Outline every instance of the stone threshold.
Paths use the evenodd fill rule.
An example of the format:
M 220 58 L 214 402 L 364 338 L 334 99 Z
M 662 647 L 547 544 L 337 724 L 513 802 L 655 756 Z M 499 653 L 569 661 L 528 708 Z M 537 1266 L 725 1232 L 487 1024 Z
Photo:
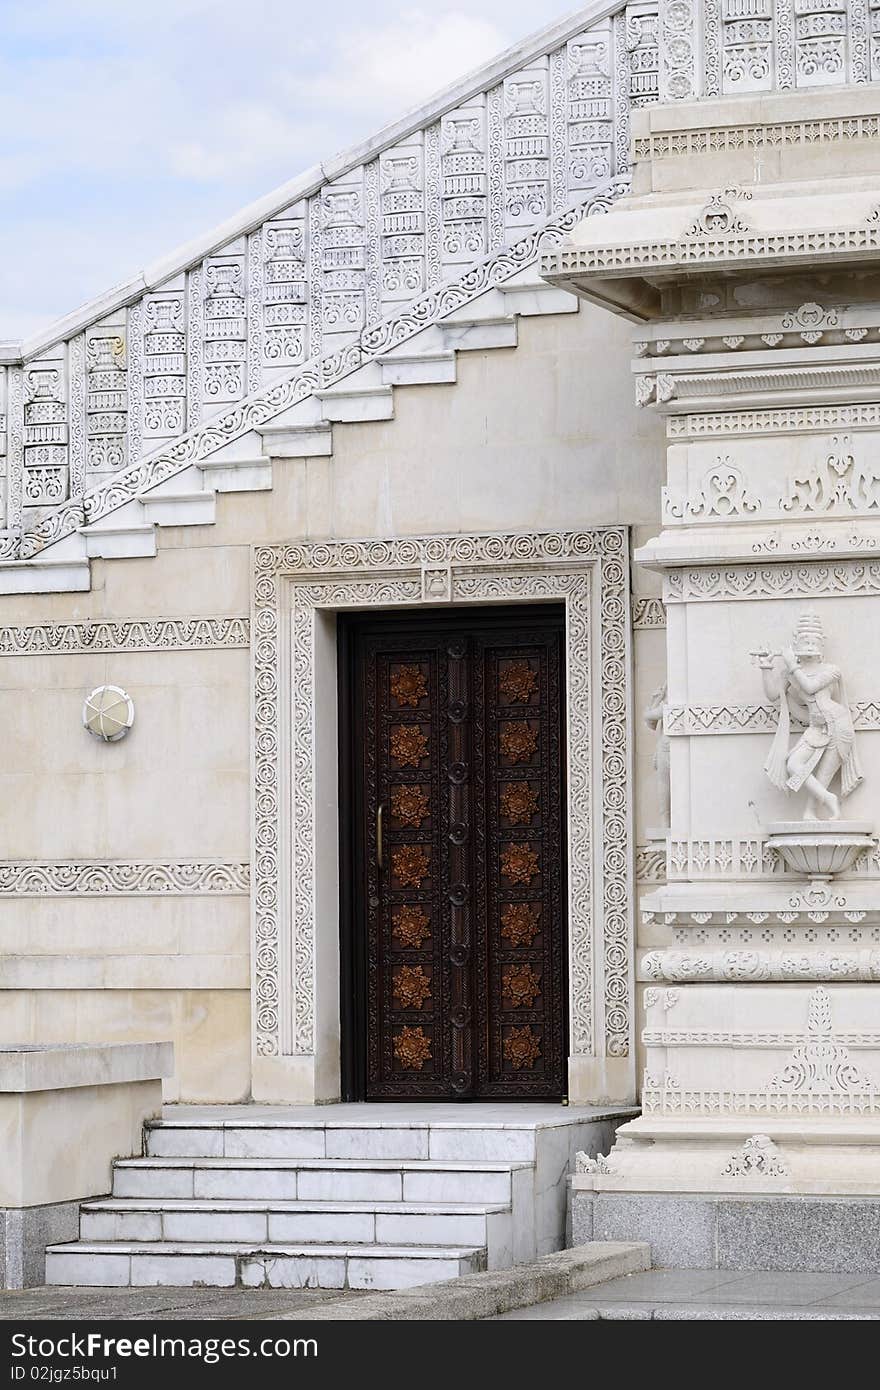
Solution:
M 317 1105 L 271 1105 L 257 1104 L 211 1105 L 170 1104 L 163 1107 L 161 1123 L 163 1127 L 285 1127 L 425 1128 L 536 1129 L 636 1117 L 640 1112 L 636 1106 L 621 1104 L 582 1106 L 524 1102 L 470 1103 L 368 1103 L 340 1102 Z

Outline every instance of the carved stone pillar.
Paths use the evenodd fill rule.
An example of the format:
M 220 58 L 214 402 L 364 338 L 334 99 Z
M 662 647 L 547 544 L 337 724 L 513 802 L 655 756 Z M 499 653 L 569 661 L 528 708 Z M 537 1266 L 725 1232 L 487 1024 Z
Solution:
M 623 1127 L 612 1153 L 575 1181 L 596 1191 L 880 1195 L 880 859 L 874 834 L 880 826 L 880 187 L 880 92 L 864 87 L 656 108 L 634 114 L 635 189 L 606 216 L 586 220 L 543 263 L 544 276 L 634 321 L 634 383 L 639 403 L 665 416 L 669 443 L 661 532 L 636 558 L 663 575 L 669 682 L 662 725 L 670 741 L 671 825 L 667 842 L 667 882 L 640 903 L 646 918 L 668 932 L 667 946 L 643 954 L 645 1067 L 641 1118 Z

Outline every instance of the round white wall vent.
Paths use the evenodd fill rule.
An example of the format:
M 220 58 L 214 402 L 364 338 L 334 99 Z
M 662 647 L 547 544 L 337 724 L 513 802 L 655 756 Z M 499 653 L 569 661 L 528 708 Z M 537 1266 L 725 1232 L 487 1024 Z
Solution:
M 134 706 L 132 700 L 121 688 L 110 685 L 96 687 L 86 698 L 83 708 L 83 724 L 90 733 L 105 741 L 117 741 L 126 735 L 133 723 L 134 717 Z

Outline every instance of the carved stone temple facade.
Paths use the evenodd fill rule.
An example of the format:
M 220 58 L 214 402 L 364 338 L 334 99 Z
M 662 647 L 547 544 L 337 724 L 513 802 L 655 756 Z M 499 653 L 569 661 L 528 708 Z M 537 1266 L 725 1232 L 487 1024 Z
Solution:
M 880 227 L 880 3 L 867 0 L 638 0 L 586 6 L 350 152 L 325 163 L 26 343 L 0 343 L 0 714 L 5 732 L 0 918 L 0 1036 L 17 1044 L 175 1044 L 166 1103 L 476 1101 L 514 1117 L 524 1101 L 599 1107 L 607 1156 L 584 1161 L 575 1179 L 574 1232 L 661 1238 L 643 1197 L 880 1194 L 880 811 Z M 59 1253 L 54 1278 L 83 1280 L 82 1256 Z M 150 1155 L 201 1154 L 166 1138 Z

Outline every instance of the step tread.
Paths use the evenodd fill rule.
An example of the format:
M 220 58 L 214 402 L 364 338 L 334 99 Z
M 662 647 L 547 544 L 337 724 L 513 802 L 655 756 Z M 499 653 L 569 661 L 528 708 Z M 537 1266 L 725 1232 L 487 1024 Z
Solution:
M 384 1214 L 429 1216 L 444 1215 L 478 1216 L 510 1211 L 510 1203 L 461 1204 L 453 1203 L 416 1203 L 401 1201 L 283 1199 L 185 1198 L 114 1198 L 110 1197 L 81 1203 L 82 1212 L 107 1212 L 205 1211 L 221 1213 L 256 1212 L 308 1214 Z
M 343 1172 L 377 1171 L 392 1172 L 403 1170 L 421 1172 L 483 1173 L 508 1172 L 515 1169 L 535 1167 L 534 1162 L 519 1160 L 502 1161 L 365 1158 L 361 1159 L 258 1157 L 147 1156 L 138 1158 L 116 1159 L 113 1166 L 118 1169 L 187 1169 L 195 1167 L 225 1170 L 331 1170 Z
M 76 1241 L 47 1246 L 47 1254 L 144 1255 L 154 1254 L 175 1256 L 263 1254 L 297 1256 L 338 1256 L 348 1253 L 358 1258 L 409 1258 L 426 1259 L 467 1257 L 484 1250 L 483 1246 L 390 1246 L 352 1242 L 332 1244 L 212 1241 L 208 1242 L 108 1240 L 104 1241 Z

